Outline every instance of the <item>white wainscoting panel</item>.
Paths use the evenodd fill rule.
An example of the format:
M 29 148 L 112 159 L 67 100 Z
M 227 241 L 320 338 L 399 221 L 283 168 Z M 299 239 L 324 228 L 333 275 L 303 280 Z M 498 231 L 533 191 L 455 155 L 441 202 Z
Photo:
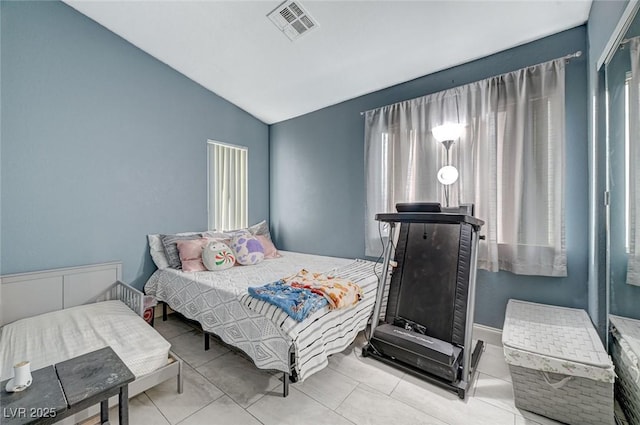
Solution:
M 59 310 L 63 308 L 63 294 L 61 290 L 63 280 L 62 276 L 44 276 L 36 278 L 14 281 L 3 277 L 2 288 L 2 323 L 8 323 L 22 318 L 53 311 Z
M 122 265 L 119 261 L 100 264 L 40 271 L 7 275 L 0 277 L 0 317 L 0 324 L 5 324 L 19 319 L 74 306 L 94 301 L 117 281 L 122 279 Z
M 85 304 L 96 301 L 99 296 L 103 294 L 106 289 L 115 282 L 122 279 L 119 277 L 117 268 L 110 267 L 103 270 L 98 269 L 87 272 L 64 275 L 63 288 L 64 309 L 72 306 Z

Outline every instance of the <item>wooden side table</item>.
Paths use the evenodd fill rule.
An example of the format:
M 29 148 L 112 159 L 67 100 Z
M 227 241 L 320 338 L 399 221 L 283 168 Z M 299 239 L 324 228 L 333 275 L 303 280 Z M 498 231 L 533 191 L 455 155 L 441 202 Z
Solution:
M 99 402 L 101 411 L 100 416 L 101 424 L 107 424 L 109 412 L 108 399 L 117 394 L 119 398 L 119 424 L 128 425 L 128 383 L 135 379 L 134 375 L 110 347 L 106 347 L 99 350 L 56 364 L 55 369 L 66 398 L 69 409 L 72 414 L 81 411 Z
M 64 417 L 67 410 L 67 404 L 53 365 L 32 372 L 33 385 L 22 392 L 9 393 L 5 392 L 6 381 L 0 382 L 0 403 L 1 411 L 0 424 L 5 425 L 18 425 L 35 424 L 42 425 L 55 423 Z

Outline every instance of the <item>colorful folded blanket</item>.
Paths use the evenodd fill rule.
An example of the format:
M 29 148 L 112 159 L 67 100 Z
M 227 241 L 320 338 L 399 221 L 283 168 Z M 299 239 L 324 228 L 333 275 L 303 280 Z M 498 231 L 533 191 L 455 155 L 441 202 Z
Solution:
M 259 287 L 249 287 L 248 291 L 251 296 L 270 303 L 279 307 L 297 321 L 302 321 L 312 313 L 328 304 L 330 309 L 349 307 L 357 303 L 363 296 L 361 288 L 349 280 L 312 272 L 302 269 L 299 273 Z
M 295 275 L 282 280 L 294 287 L 305 288 L 326 298 L 331 309 L 343 308 L 351 306 L 357 303 L 363 296 L 361 288 L 357 285 L 347 279 L 331 276 L 320 273 L 314 273 L 303 269 Z
M 281 280 L 258 287 L 249 287 L 248 291 L 251 296 L 270 303 L 282 309 L 296 321 L 302 321 L 312 313 L 328 304 L 326 298 L 307 289 L 294 287 Z

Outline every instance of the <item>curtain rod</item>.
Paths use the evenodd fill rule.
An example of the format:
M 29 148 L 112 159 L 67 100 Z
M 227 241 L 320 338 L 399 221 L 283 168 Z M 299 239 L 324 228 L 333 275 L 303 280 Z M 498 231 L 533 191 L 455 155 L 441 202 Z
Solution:
M 630 42 L 635 38 L 636 38 L 638 37 L 634 37 L 630 38 L 626 38 L 622 40 L 619 44 L 622 45 L 626 44 Z
M 583 51 L 579 50 L 575 52 L 552 60 L 564 59 L 567 64 L 571 59 L 581 57 Z M 383 106 L 370 109 L 365 111 L 361 111 L 360 113 L 361 117 L 363 115 L 367 112 L 375 110 L 388 105 L 383 105 Z M 540 64 L 535 64 L 521 69 L 529 68 L 535 66 Z M 544 61 L 546 62 L 542 62 L 542 63 L 551 62 L 549 61 Z M 397 103 L 403 102 L 405 101 L 401 101 L 399 102 L 394 102 Z M 625 40 L 622 42 L 628 41 L 630 40 Z M 490 78 L 494 78 L 492 77 L 487 77 Z M 499 74 L 502 75 L 504 74 Z

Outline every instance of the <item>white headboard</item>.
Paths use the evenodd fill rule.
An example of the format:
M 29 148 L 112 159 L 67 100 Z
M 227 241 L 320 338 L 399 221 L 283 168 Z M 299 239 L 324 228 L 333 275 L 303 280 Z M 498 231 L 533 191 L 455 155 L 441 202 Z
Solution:
M 6 275 L 0 277 L 0 324 L 12 322 L 19 319 L 95 301 L 101 295 L 117 281 L 122 279 L 122 262 L 111 262 L 92 265 Z

